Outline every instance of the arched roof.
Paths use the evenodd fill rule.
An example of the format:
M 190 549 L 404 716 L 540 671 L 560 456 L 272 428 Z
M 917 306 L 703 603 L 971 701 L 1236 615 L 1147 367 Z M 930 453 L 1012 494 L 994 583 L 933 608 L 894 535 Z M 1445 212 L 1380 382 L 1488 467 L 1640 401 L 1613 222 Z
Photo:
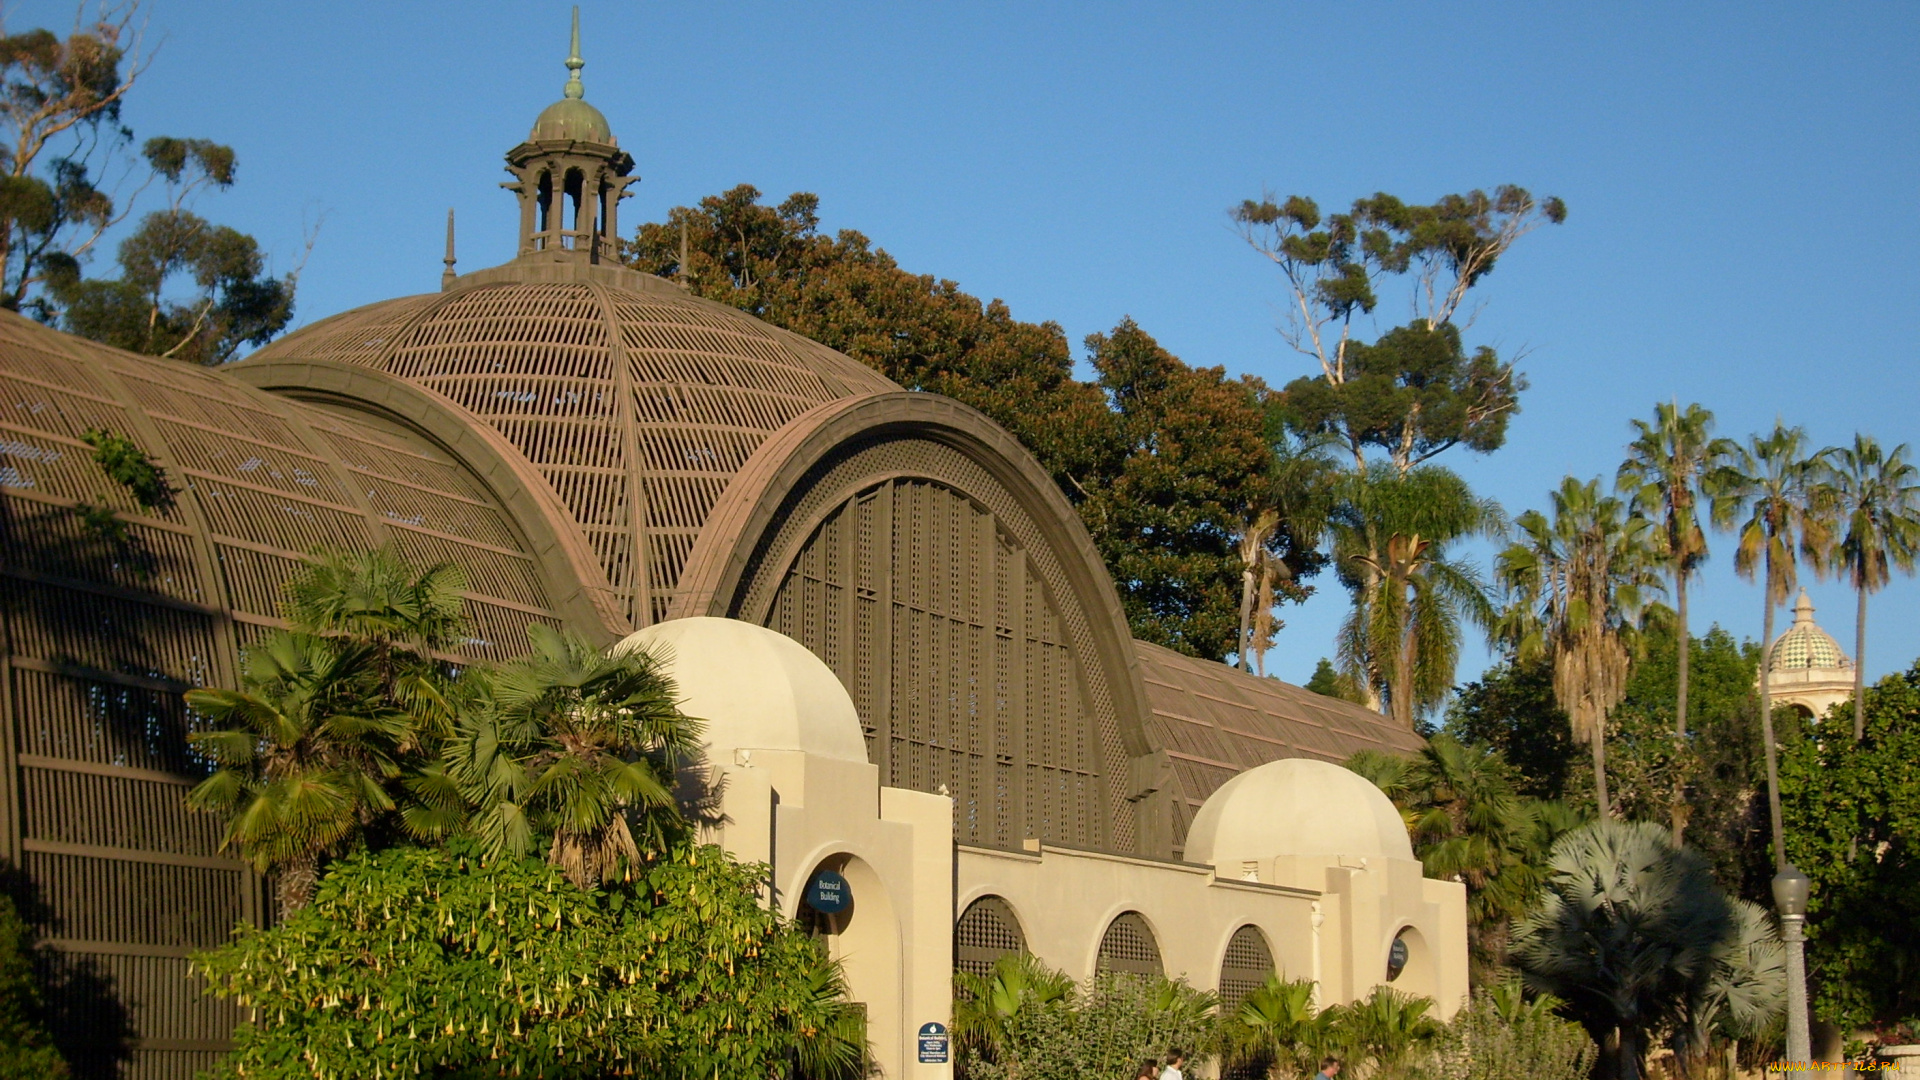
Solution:
M 1809 671 L 1851 671 L 1854 662 L 1845 655 L 1837 641 L 1814 621 L 1814 607 L 1808 594 L 1802 590 L 1795 603 L 1793 624 L 1776 639 L 1770 654 L 1769 670 L 1776 672 Z
M 858 394 L 899 390 L 895 384 L 850 358 L 724 305 L 697 298 L 661 278 L 607 266 L 525 259 L 455 280 L 445 292 L 380 302 L 330 318 L 269 344 L 235 368 L 296 363 L 342 364 L 380 371 L 439 395 L 489 425 L 524 455 L 569 509 L 635 625 L 662 619 L 671 605 L 683 566 L 714 502 L 762 441 L 795 417 L 822 403 Z

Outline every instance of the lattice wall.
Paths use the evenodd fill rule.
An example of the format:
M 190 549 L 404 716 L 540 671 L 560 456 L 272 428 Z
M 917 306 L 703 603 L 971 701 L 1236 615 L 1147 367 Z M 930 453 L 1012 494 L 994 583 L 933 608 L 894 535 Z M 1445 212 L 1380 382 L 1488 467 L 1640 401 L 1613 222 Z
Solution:
M 189 686 L 233 683 L 237 649 L 278 624 L 279 588 L 309 548 L 323 543 L 358 548 L 391 540 L 417 561 L 451 560 L 468 568 L 473 633 L 460 658 L 503 657 L 523 651 L 527 623 L 554 618 L 522 539 L 486 490 L 451 459 L 420 440 L 247 390 L 223 375 L 99 348 L 0 314 L 0 609 L 7 651 L 0 665 L 0 855 L 23 868 L 38 902 L 37 928 L 51 946 L 57 1013 L 73 1019 L 67 1038 L 85 1076 L 111 1073 L 117 1033 L 124 1034 L 125 1076 L 185 1080 L 215 1061 L 240 1014 L 234 1007 L 202 997 L 187 977 L 188 953 L 222 943 L 235 922 L 261 917 L 260 882 L 219 850 L 219 822 L 185 810 L 181 796 L 204 771 L 184 740 L 194 721 L 179 696 Z M 169 506 L 143 511 L 95 465 L 81 435 L 96 427 L 129 436 L 156 460 L 177 492 Z M 129 541 L 120 545 L 83 530 L 74 509 L 79 501 L 110 505 L 126 525 Z
M 500 431 L 534 463 L 579 522 L 616 591 L 627 594 L 637 624 L 664 618 L 684 563 L 711 507 L 735 472 L 770 433 L 811 407 L 852 393 L 899 388 L 855 362 L 720 305 L 691 297 L 665 282 L 629 273 L 636 289 L 615 288 L 592 280 L 477 285 L 440 296 L 405 298 L 338 316 L 267 346 L 255 358 L 341 361 L 375 367 L 446 395 Z
M 1001 956 L 1026 951 L 1024 936 L 1017 918 L 1009 905 L 999 896 L 987 896 L 972 901 L 955 926 L 954 963 L 955 969 L 984 976 Z
M 1097 970 L 1142 975 L 1159 976 L 1164 974 L 1160 950 L 1150 927 L 1141 915 L 1131 911 L 1122 913 L 1111 922 L 1102 939 L 1097 956 Z
M 1233 1016 L 1246 997 L 1265 983 L 1275 970 L 1271 952 L 1263 932 L 1253 925 L 1239 927 L 1230 940 L 1223 959 L 1218 990 L 1221 1016 Z
M 900 478 L 875 485 L 843 502 L 816 528 L 782 578 L 766 624 L 806 644 L 837 673 L 852 694 L 884 784 L 952 795 L 957 841 L 1017 850 L 1025 838 L 1103 848 L 1111 831 L 1102 807 L 1101 756 L 1078 661 L 1057 605 L 1025 549 L 998 516 L 954 488 L 931 480 Z

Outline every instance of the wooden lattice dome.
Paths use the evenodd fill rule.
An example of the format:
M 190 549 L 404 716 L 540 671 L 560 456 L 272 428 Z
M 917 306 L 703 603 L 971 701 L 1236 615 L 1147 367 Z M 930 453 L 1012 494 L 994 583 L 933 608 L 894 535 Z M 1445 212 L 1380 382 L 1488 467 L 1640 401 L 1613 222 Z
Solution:
M 722 490 L 769 434 L 814 406 L 851 395 L 899 388 L 860 363 L 728 307 L 692 296 L 663 279 L 615 268 L 525 260 L 459 279 L 445 292 L 381 302 L 330 318 L 270 344 L 238 369 L 314 361 L 370 368 L 435 392 L 496 429 L 538 469 L 582 530 L 633 628 L 666 617 L 695 539 Z

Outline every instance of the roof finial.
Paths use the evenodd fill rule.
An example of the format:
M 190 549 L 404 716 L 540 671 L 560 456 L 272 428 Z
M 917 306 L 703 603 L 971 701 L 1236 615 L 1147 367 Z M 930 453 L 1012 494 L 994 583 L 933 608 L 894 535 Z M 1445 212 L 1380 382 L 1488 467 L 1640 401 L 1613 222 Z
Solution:
M 584 89 L 579 73 L 585 62 L 580 55 L 579 9 L 576 4 L 572 9 L 571 49 L 565 65 L 571 71 L 564 89 L 564 97 L 568 99 L 583 99 Z
M 455 228 L 454 209 L 450 208 L 447 216 L 446 247 L 442 280 L 443 289 L 449 286 L 455 279 Z
M 1807 624 L 1813 623 L 1813 613 L 1815 609 L 1804 587 L 1800 591 L 1794 607 L 1794 625 Z

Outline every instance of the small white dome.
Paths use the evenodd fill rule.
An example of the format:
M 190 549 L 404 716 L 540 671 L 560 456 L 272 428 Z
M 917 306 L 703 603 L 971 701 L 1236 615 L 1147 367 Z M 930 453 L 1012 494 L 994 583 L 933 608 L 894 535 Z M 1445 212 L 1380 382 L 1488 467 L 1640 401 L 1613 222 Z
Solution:
M 1314 759 L 1294 758 L 1270 762 L 1236 775 L 1212 793 L 1194 817 L 1185 846 L 1186 861 L 1223 867 L 1285 855 L 1414 858 L 1403 818 L 1387 796 L 1366 779 L 1339 765 Z
M 800 751 L 822 757 L 862 763 L 868 762 L 865 740 L 855 706 L 846 690 L 828 666 L 798 642 L 775 631 L 744 621 L 711 617 L 696 617 L 661 622 L 630 635 L 612 647 L 615 654 L 642 647 L 662 658 L 667 673 L 674 679 L 684 713 L 705 721 L 709 762 L 731 764 L 736 749 Z
M 1794 621 L 1789 629 L 1777 637 L 1770 653 L 1770 670 L 1776 672 L 1807 670 L 1851 670 L 1853 663 L 1844 653 L 1836 640 L 1817 625 L 1813 618 L 1814 607 L 1807 593 L 1802 589 L 1794 607 Z

